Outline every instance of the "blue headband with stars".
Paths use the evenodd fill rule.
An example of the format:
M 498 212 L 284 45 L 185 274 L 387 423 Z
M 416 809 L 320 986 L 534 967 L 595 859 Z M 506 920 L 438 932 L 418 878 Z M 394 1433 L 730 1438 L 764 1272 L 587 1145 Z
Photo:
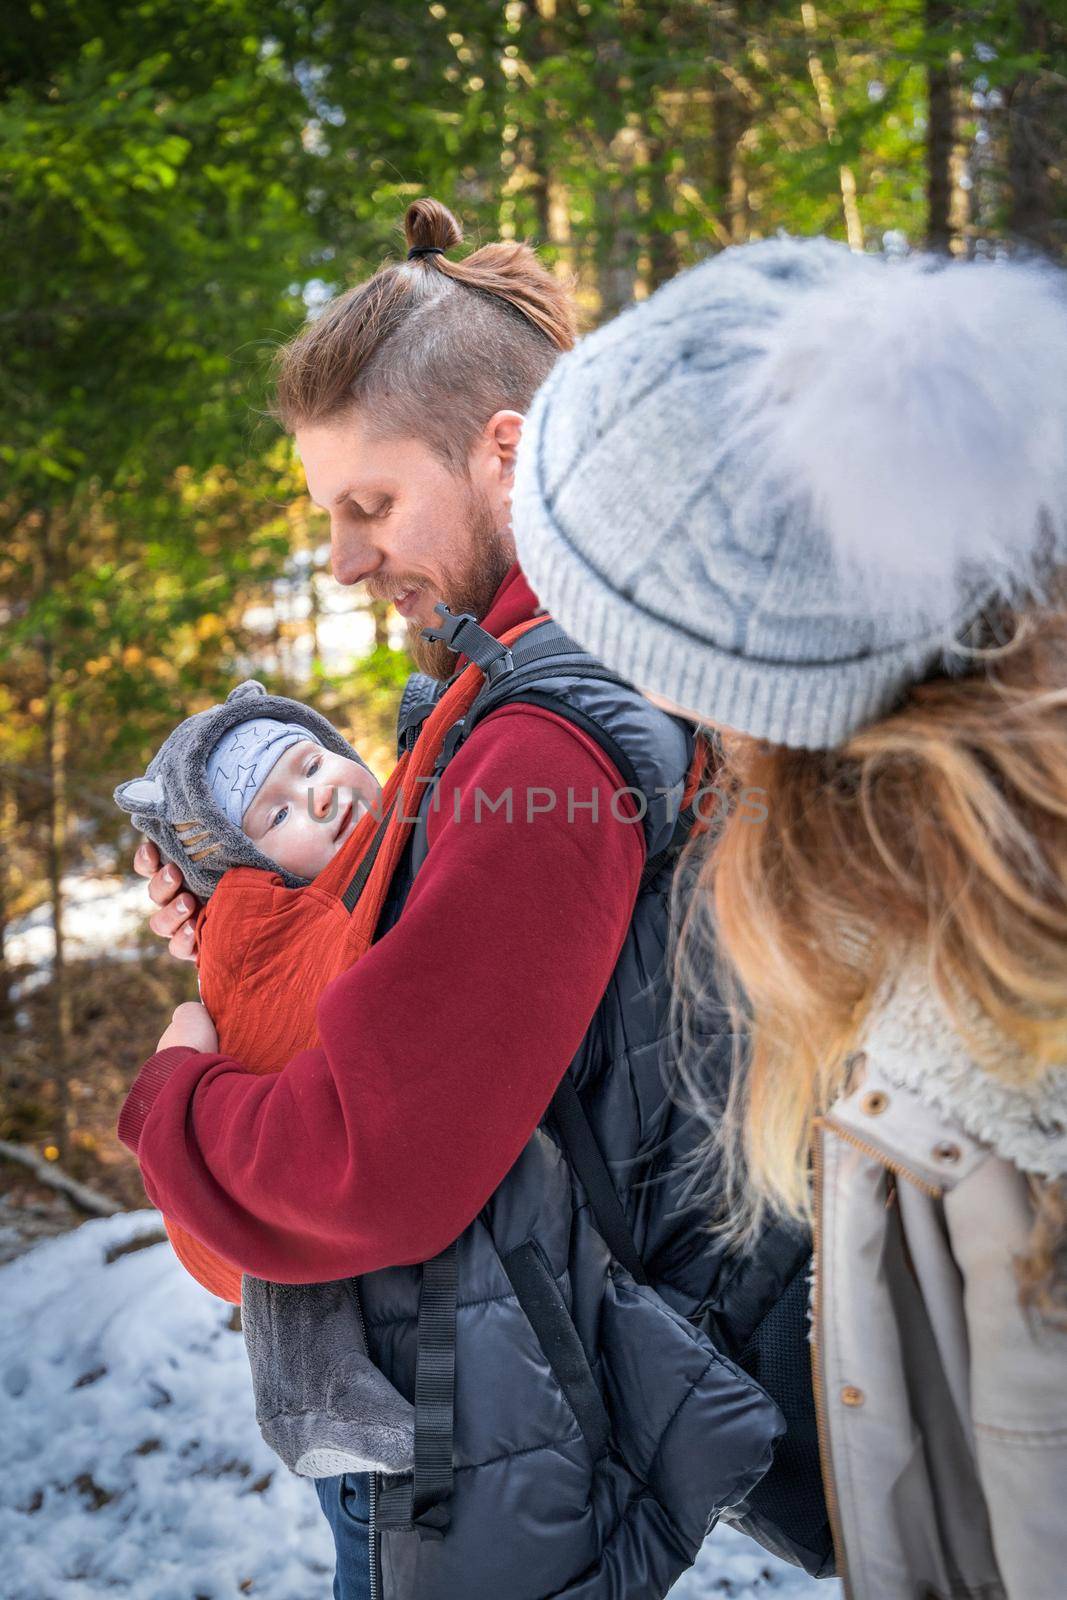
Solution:
M 215 802 L 231 824 L 241 829 L 244 814 L 279 758 L 296 743 L 306 740 L 321 746 L 321 741 L 306 727 L 269 718 L 257 718 L 244 721 L 229 729 L 213 748 L 206 764 L 207 779 Z

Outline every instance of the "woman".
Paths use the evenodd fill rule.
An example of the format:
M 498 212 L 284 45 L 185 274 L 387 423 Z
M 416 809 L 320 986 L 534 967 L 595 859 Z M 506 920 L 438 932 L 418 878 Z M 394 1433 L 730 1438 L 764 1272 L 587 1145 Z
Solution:
M 542 603 L 588 648 L 664 704 L 716 729 L 720 758 L 711 826 L 690 846 L 675 943 L 681 1089 L 707 1121 L 706 1159 L 726 1161 L 733 1206 L 715 1220 L 742 1243 L 770 1213 L 808 1220 L 816 1232 L 811 1355 L 838 1570 L 855 1600 L 927 1596 L 1054 1600 L 1067 1572 L 1067 807 L 1067 390 L 1067 294 L 1062 274 L 1037 266 L 888 262 L 821 241 L 778 241 L 726 251 L 577 346 L 543 385 L 526 426 L 514 503 L 519 557 Z M 725 1108 L 704 1092 L 698 1041 L 714 974 L 728 984 L 743 1043 Z

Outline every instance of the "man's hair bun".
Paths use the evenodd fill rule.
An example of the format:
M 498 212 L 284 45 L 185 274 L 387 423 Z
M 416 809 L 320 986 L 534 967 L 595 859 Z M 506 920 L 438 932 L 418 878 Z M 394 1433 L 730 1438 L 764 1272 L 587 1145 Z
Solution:
M 463 238 L 462 227 L 449 209 L 433 198 L 423 198 L 414 202 L 409 206 L 405 216 L 405 233 L 408 250 L 439 250 L 445 252 L 460 244 Z

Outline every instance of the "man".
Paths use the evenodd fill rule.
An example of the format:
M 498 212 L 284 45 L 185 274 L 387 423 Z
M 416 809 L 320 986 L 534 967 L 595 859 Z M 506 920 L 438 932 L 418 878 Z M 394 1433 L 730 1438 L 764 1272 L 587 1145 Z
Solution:
M 131 1089 L 119 1133 L 139 1158 L 148 1196 L 203 1241 L 257 1275 L 279 1281 L 330 1279 L 429 1258 L 460 1233 L 493 1192 L 528 1140 L 589 1024 L 619 954 L 641 875 L 645 849 L 631 798 L 615 799 L 625 782 L 587 733 L 549 711 L 522 704 L 494 712 L 451 763 L 448 781 L 461 803 L 437 806 L 429 817 L 430 854 L 396 927 L 324 998 L 321 1045 L 270 1078 L 253 1078 L 219 1055 L 204 1008 L 182 1006 Z M 333 575 L 394 603 L 409 623 L 411 649 L 421 669 L 446 678 L 457 665 L 454 653 L 420 637 L 439 600 L 474 614 L 494 636 L 532 615 L 537 603 L 516 564 L 509 524 L 510 490 L 524 407 L 573 333 L 566 293 L 525 246 L 493 244 L 455 264 L 432 252 L 389 267 L 333 304 L 284 354 L 277 385 L 281 419 L 293 428 L 312 498 L 330 514 Z M 194 899 L 146 841 L 134 861 L 159 909 L 149 923 L 179 958 L 192 959 Z M 440 251 L 450 214 L 423 201 L 408 221 L 413 251 Z M 479 789 L 492 801 L 510 787 L 518 813 L 461 804 Z M 449 934 L 460 921 L 478 933 L 467 940 Z M 412 997 L 398 1027 L 398 995 Z M 532 800 L 550 787 L 557 803 Z
M 668 1097 L 659 1067 L 669 1029 L 665 962 L 674 816 L 692 750 L 692 732 L 585 659 L 550 694 L 531 691 L 486 713 L 452 755 L 408 860 L 369 951 L 325 990 L 317 1009 L 320 1043 L 262 1078 L 222 1055 L 203 1007 L 182 1006 L 130 1090 L 118 1131 L 139 1159 L 148 1197 L 191 1234 L 250 1274 L 282 1284 L 359 1277 L 368 1297 L 371 1352 L 403 1387 L 414 1372 L 416 1285 L 395 1289 L 396 1270 L 428 1261 L 465 1236 L 474 1309 L 493 1305 L 456 1347 L 483 1382 L 456 1386 L 458 1512 L 447 1539 L 410 1544 L 375 1523 L 375 1478 L 316 1480 L 339 1550 L 334 1600 L 452 1600 L 453 1595 L 562 1594 L 581 1573 L 587 1600 L 661 1596 L 695 1555 L 712 1513 L 740 1503 L 766 1472 L 782 1418 L 760 1388 L 718 1352 L 747 1350 L 786 1283 L 802 1284 L 807 1245 L 783 1236 L 755 1267 L 722 1260 L 686 1187 L 695 1129 Z M 282 353 L 278 413 L 294 434 L 312 498 L 330 514 L 334 576 L 395 604 L 408 623 L 416 663 L 441 680 L 464 664 L 442 640 L 421 637 L 438 601 L 481 620 L 480 648 L 534 614 L 538 603 L 515 562 L 509 507 L 524 410 L 574 334 L 568 296 L 525 245 L 493 244 L 456 263 L 444 254 L 460 237 L 454 219 L 432 201 L 408 209 L 409 258 L 337 300 Z M 559 1161 L 530 1143 L 569 1066 L 605 1161 L 594 1223 L 614 1205 L 622 1223 L 589 1240 L 590 1212 L 551 1188 Z M 194 900 L 145 845 L 136 858 L 158 908 L 150 922 L 177 956 L 192 957 Z M 612 1254 L 652 1287 L 615 1321 L 595 1308 L 622 1291 L 608 1272 Z M 657 1345 L 671 1329 L 699 1370 Z M 608 1389 L 621 1431 L 599 1426 Z M 552 1270 L 536 1232 L 554 1235 Z M 611 1188 L 625 1182 L 626 1216 Z M 510 1254 L 500 1240 L 520 1220 Z M 726 1040 L 715 1070 L 729 1070 Z

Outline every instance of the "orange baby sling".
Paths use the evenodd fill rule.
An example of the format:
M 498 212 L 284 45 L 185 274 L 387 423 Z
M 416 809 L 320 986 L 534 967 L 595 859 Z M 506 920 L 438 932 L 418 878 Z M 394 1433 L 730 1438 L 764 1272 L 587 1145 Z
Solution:
M 450 729 L 465 716 L 487 680 L 487 672 L 472 659 L 430 710 L 411 749 L 403 753 L 386 782 L 378 807 L 362 816 L 336 855 L 310 884 L 288 889 L 278 875 L 258 868 L 238 867 L 227 870 L 197 920 L 197 938 L 201 999 L 217 1028 L 220 1051 L 257 1075 L 277 1072 L 292 1057 L 318 1044 L 316 1009 L 326 985 L 353 965 L 370 948 L 387 895 Z M 219 1255 L 178 1224 L 164 1217 L 167 1233 L 181 1263 L 199 1283 L 224 1300 L 240 1305 L 242 1268 Z M 690 804 L 705 770 L 708 752 L 699 738 L 682 803 Z M 503 648 L 550 619 L 542 612 L 500 635 Z

